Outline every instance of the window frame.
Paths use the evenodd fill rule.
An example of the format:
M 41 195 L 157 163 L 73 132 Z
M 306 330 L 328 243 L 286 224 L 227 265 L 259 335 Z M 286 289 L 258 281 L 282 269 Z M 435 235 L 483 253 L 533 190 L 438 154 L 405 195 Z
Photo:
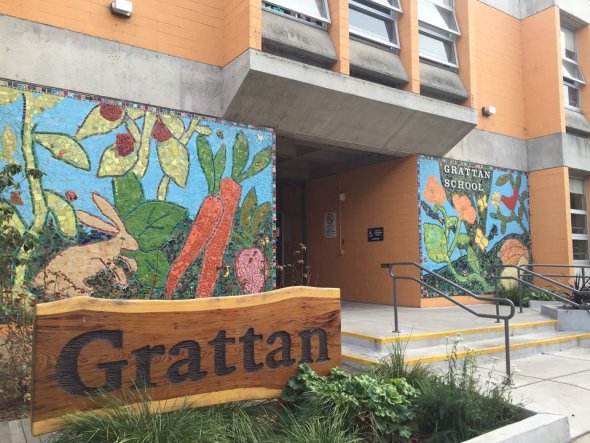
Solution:
M 297 17 L 293 15 L 284 13 L 271 9 L 266 5 L 271 5 L 277 7 L 285 9 L 293 13 L 303 15 L 317 21 L 322 22 L 322 26 L 319 27 L 327 28 L 327 25 L 331 23 L 331 20 L 328 2 L 327 0 L 319 0 L 324 4 L 324 8 L 326 12 L 326 17 L 323 17 L 302 12 L 280 4 L 281 0 L 262 0 L 262 4 L 264 9 L 271 12 L 305 23 L 316 26 L 320 26 L 316 24 Z M 301 2 L 304 1 L 317 1 L 315 0 L 297 0 Z
M 348 0 L 349 9 L 354 9 L 363 13 L 388 20 L 389 20 L 393 27 L 396 43 L 378 37 L 362 30 L 358 28 L 354 28 L 349 21 L 349 34 L 355 37 L 369 41 L 392 49 L 393 48 L 400 49 L 399 35 L 399 31 L 397 23 L 397 14 L 402 13 L 401 4 L 396 0 L 393 1 L 399 4 L 399 8 L 393 5 L 385 6 L 380 0 Z M 382 8 L 389 9 L 389 14 L 382 13 L 363 4 L 361 3 L 371 3 Z
M 578 233 L 573 233 L 573 226 L 571 231 L 572 241 L 572 254 L 573 252 L 573 241 L 584 241 L 586 244 L 586 260 L 577 260 L 573 257 L 574 264 L 583 265 L 590 265 L 590 234 L 588 231 L 588 197 L 586 189 L 586 179 L 581 177 L 569 176 L 570 183 L 573 181 L 580 181 L 582 185 L 582 201 L 584 205 L 584 209 L 572 209 L 570 206 L 570 218 L 572 214 L 581 215 L 585 216 L 586 222 L 586 233 L 582 234 Z M 570 195 L 572 194 L 570 185 Z
M 581 87 L 586 83 L 581 69 L 578 62 L 578 54 L 577 31 L 574 29 L 561 25 L 560 28 L 560 37 L 562 33 L 570 33 L 573 38 L 574 51 L 573 51 L 575 59 L 567 56 L 566 43 L 565 45 L 566 38 L 560 38 L 562 56 L 562 80 L 564 87 L 569 87 L 577 90 L 577 96 L 578 106 L 571 105 L 564 89 L 564 107 L 574 111 L 581 112 L 582 106 Z M 574 65 L 580 75 L 580 79 L 566 74 L 567 70 L 564 66 L 566 62 Z
M 452 14 L 457 27 L 457 31 L 450 29 L 444 29 L 420 19 L 420 15 L 418 12 L 418 17 L 419 33 L 433 39 L 441 41 L 444 44 L 451 44 L 454 62 L 433 57 L 420 52 L 420 44 L 419 47 L 419 56 L 420 58 L 437 64 L 456 69 L 459 69 L 459 62 L 456 41 L 457 37 L 461 36 L 461 33 L 459 25 L 455 12 L 455 0 L 450 0 L 453 6 L 451 7 L 439 0 L 418 0 L 418 7 L 420 7 L 420 2 L 426 2 L 447 10 Z

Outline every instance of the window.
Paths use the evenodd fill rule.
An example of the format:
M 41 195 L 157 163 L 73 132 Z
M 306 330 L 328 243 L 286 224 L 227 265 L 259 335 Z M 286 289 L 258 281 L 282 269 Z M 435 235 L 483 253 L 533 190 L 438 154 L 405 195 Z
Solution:
M 419 29 L 419 54 L 422 58 L 449 66 L 458 68 L 458 64 L 455 41 L 460 32 L 454 9 L 454 0 L 418 0 L 418 7 Z
M 399 42 L 396 19 L 397 13 L 401 13 L 401 6 L 398 0 L 350 0 L 349 5 L 349 14 L 350 32 L 352 35 L 391 47 L 399 48 Z
M 265 8 L 276 12 L 288 15 L 301 20 L 322 25 L 325 25 L 330 22 L 327 0 L 271 0 L 262 2 Z
M 573 257 L 574 261 L 581 261 L 585 262 L 590 261 L 589 248 L 588 221 L 588 217 L 584 179 L 570 177 L 570 198 L 573 252 Z
M 580 88 L 585 82 L 577 60 L 576 31 L 562 27 L 561 32 L 562 62 L 564 91 L 564 103 L 566 107 L 581 110 L 580 93 Z

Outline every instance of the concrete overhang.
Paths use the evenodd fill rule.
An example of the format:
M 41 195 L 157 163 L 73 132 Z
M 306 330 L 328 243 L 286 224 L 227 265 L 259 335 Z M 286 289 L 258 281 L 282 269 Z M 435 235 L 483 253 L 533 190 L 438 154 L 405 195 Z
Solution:
M 405 155 L 417 153 L 443 156 L 477 125 L 477 112 L 473 109 L 395 89 L 250 49 L 223 68 L 223 84 L 222 113 L 225 118 L 275 128 L 279 134 L 313 142 L 326 143 L 354 149 L 391 155 Z

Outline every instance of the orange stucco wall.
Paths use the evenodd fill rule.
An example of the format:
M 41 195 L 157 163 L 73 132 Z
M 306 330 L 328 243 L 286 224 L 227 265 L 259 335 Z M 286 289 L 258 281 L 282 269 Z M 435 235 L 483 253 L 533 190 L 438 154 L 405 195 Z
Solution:
M 522 21 L 523 68 L 524 96 L 525 105 L 524 110 L 526 121 L 525 138 L 534 138 L 554 133 L 565 132 L 565 122 L 562 85 L 562 59 L 561 54 L 559 9 L 555 6 L 544 10 Z
M 309 181 L 307 185 L 307 217 L 308 259 L 314 284 L 329 287 L 340 287 L 343 300 L 388 304 L 392 302 L 392 283 L 386 271 L 379 269 L 381 263 L 396 261 L 418 261 L 418 214 L 416 157 L 412 156 L 401 160 L 389 161 L 332 176 Z M 420 307 L 420 299 L 417 285 L 409 282 L 399 282 L 400 305 Z M 339 212 L 337 219 L 337 228 L 339 235 L 335 238 L 324 238 L 324 216 L 325 212 Z M 367 230 L 371 227 L 384 227 L 384 242 L 367 242 Z M 346 202 L 338 203 L 338 192 L 345 192 Z
M 239 0 L 137 0 L 133 2 L 133 13 L 131 18 L 124 18 L 111 14 L 109 6 L 111 1 L 81 0 L 70 1 L 62 0 L 0 0 L 0 14 L 5 14 L 127 44 L 205 63 L 221 66 L 241 53 L 249 47 L 260 48 L 261 22 L 260 2 Z
M 338 62 L 332 68 L 333 71 L 348 75 L 350 71 L 350 58 L 349 35 L 348 31 L 349 27 L 349 15 L 348 0 L 328 0 L 328 5 L 330 13 L 331 23 L 329 27 L 329 34 L 338 56 Z
M 478 96 L 479 107 L 492 105 L 496 107 L 498 113 L 490 118 L 479 117 L 478 128 L 484 130 L 520 138 L 525 138 L 525 121 L 523 92 L 524 88 L 523 67 L 523 47 L 521 43 L 521 22 L 515 18 L 480 2 L 474 2 L 476 29 L 475 35 L 477 64 Z
M 407 92 L 420 93 L 420 71 L 418 49 L 419 51 L 418 12 L 417 0 L 401 0 L 403 14 L 398 16 L 398 27 L 400 43 L 400 57 L 408 75 L 409 81 L 404 88 Z
M 476 66 L 477 60 L 476 55 L 477 39 L 475 38 L 476 32 L 476 16 L 475 11 L 479 2 L 474 2 L 467 0 L 456 0 L 455 5 L 456 14 L 461 34 L 457 42 L 457 52 L 460 64 L 459 75 L 464 85 L 469 93 L 469 98 L 462 104 L 473 108 L 477 108 L 477 70 Z
M 573 254 L 572 247 L 569 190 L 569 182 L 568 167 L 558 167 L 529 173 L 529 198 L 531 223 L 532 250 L 533 258 L 536 263 L 549 263 L 572 264 Z

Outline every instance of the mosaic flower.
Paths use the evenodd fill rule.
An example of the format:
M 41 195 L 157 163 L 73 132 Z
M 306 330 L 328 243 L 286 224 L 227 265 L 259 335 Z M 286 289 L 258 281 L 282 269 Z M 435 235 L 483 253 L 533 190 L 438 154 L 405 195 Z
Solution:
M 433 204 L 443 205 L 446 199 L 445 189 L 440 185 L 437 179 L 433 176 L 429 176 L 426 182 L 426 188 L 424 192 L 424 198 L 429 202 Z
M 492 194 L 491 203 L 490 201 L 491 205 L 495 207 L 499 210 L 501 205 L 501 193 L 498 191 L 497 191 Z
M 10 201 L 14 204 L 20 206 L 24 205 L 24 202 L 19 192 L 17 191 L 12 191 L 10 197 Z
M 453 205 L 462 220 L 470 224 L 474 223 L 476 219 L 476 212 L 474 208 L 471 203 L 471 200 L 465 195 L 461 196 L 455 193 L 452 198 Z
M 65 194 L 69 201 L 73 201 L 77 199 L 78 198 L 78 194 L 77 193 L 72 191 L 69 191 L 65 193 Z
M 122 157 L 125 157 L 129 155 L 134 152 L 134 144 L 135 142 L 132 136 L 128 133 L 116 134 L 116 146 L 117 154 Z
M 480 212 L 484 212 L 487 208 L 488 206 L 487 195 L 484 194 L 482 197 L 477 200 L 477 204 L 479 208 Z
M 476 232 L 475 239 L 474 239 L 477 246 L 484 252 L 485 252 L 489 243 L 489 239 L 485 236 L 483 231 L 479 228 L 477 228 Z

